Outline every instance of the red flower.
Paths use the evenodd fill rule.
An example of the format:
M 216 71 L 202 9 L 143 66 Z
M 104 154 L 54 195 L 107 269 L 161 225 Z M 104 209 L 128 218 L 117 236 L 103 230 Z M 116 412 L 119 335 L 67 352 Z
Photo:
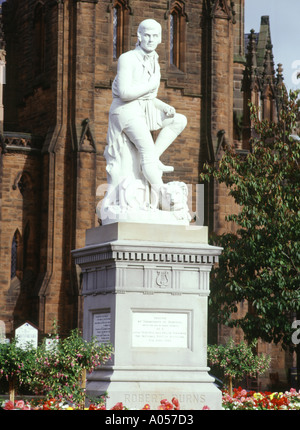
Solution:
M 15 407 L 18 409 L 23 409 L 25 408 L 25 404 L 23 400 L 19 400 L 15 402 Z
M 150 409 L 150 405 L 149 404 L 145 404 L 143 408 L 141 409 L 144 410 L 149 410 Z
M 280 409 L 283 406 L 288 406 L 289 404 L 288 400 L 285 396 L 279 397 L 280 398 L 274 396 L 271 402 L 273 404 L 274 408 Z
M 51 407 L 47 404 L 45 403 L 43 406 L 43 410 L 51 410 Z
M 174 404 L 174 409 L 176 410 L 180 410 L 180 405 L 178 399 L 175 397 L 173 397 L 172 400 L 173 406 Z
M 106 408 L 104 404 L 98 405 L 90 404 L 89 409 L 90 410 L 106 410 Z
M 124 409 L 123 404 L 122 402 L 118 402 L 116 405 L 111 408 L 111 410 L 122 410 Z
M 5 404 L 5 405 L 3 409 L 6 410 L 13 410 L 14 408 L 14 403 L 12 401 L 8 400 Z
M 172 403 L 168 402 L 167 399 L 164 399 L 160 401 L 161 405 L 157 408 L 160 410 L 169 410 L 173 409 L 173 407 Z

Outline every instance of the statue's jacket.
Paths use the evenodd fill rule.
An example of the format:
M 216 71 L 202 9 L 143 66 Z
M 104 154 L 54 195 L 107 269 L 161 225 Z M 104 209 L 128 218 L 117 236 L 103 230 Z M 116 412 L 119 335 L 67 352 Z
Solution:
M 112 91 L 113 99 L 109 113 L 109 120 L 107 136 L 107 146 L 105 150 L 105 157 L 109 156 L 115 158 L 119 156 L 121 149 L 124 144 L 124 136 L 122 132 L 128 123 L 132 121 L 144 123 L 145 119 L 149 130 L 157 130 L 161 128 L 163 119 L 163 113 L 161 109 L 162 102 L 157 100 L 157 94 L 160 82 L 160 67 L 158 61 L 158 56 L 155 51 L 150 59 L 138 45 L 134 50 L 129 51 L 121 55 L 118 61 L 118 67 L 117 74 L 112 85 Z M 156 78 L 157 82 L 157 86 L 155 90 L 150 92 L 147 90 L 151 78 Z

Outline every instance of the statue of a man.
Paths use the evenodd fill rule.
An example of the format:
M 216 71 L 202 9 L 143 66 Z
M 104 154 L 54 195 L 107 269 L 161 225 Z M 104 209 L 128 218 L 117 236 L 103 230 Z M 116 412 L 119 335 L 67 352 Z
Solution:
M 134 49 L 119 56 L 117 74 L 112 85 L 113 100 L 110 108 L 107 138 L 107 145 L 104 153 L 107 163 L 108 187 L 104 200 L 97 205 L 97 212 L 103 224 L 119 220 L 144 220 L 148 219 L 161 221 L 162 216 L 166 216 L 166 223 L 176 222 L 190 219 L 186 209 L 186 199 L 187 193 L 185 184 L 179 183 L 174 187 L 175 183 L 164 184 L 162 178 L 164 172 L 172 171 L 173 167 L 164 165 L 159 159 L 161 155 L 184 129 L 187 123 L 186 116 L 176 113 L 175 109 L 157 98 L 161 75 L 156 48 L 161 41 L 161 25 L 153 19 L 147 19 L 140 23 L 137 34 L 139 39 Z M 166 201 L 175 203 L 170 203 L 170 211 L 177 212 L 172 214 L 166 214 Z M 181 210 L 175 210 L 178 206 L 177 202 L 178 196 L 182 196 Z M 160 130 L 155 143 L 151 131 Z M 160 209 L 160 213 L 152 213 L 156 211 Z
M 156 98 L 160 83 L 160 69 L 156 49 L 161 40 L 161 25 L 153 19 L 147 19 L 140 23 L 138 30 L 138 41 L 135 49 L 121 55 L 118 61 L 117 73 L 112 86 L 113 101 L 110 109 L 108 137 L 108 151 L 114 153 L 119 150 L 117 142 L 119 133 L 124 133 L 133 144 L 139 152 L 142 171 L 148 182 L 152 185 L 162 186 L 162 172 L 174 170 L 173 168 L 165 166 L 158 160 L 161 155 L 184 129 L 187 122 L 185 116 L 177 113 L 174 108 Z M 154 143 L 151 131 L 162 129 Z

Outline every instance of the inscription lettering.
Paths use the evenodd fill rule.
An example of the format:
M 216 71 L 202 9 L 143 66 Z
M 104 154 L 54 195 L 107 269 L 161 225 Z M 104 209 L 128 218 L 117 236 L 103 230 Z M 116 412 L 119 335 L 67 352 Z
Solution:
M 132 347 L 163 347 L 188 348 L 188 313 L 146 312 L 133 312 L 132 317 Z
M 159 404 L 161 400 L 165 397 L 165 393 L 125 393 L 124 397 L 125 399 L 124 403 L 127 404 L 134 403 L 132 404 L 141 403 L 148 403 L 152 406 L 155 406 Z M 192 404 L 205 403 L 207 397 L 203 394 L 193 393 L 175 393 L 169 396 L 178 398 L 179 403 Z
M 95 336 L 99 342 L 100 343 L 105 343 L 110 342 L 111 317 L 109 312 L 103 313 L 105 312 L 95 313 L 93 316 L 93 336 Z

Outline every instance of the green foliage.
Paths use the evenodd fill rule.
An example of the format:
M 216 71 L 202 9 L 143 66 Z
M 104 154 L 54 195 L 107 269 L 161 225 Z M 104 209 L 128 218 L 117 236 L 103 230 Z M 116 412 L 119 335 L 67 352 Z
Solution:
M 38 394 L 44 394 L 49 398 L 58 398 L 70 401 L 79 404 L 83 402 L 85 395 L 85 374 L 84 370 L 91 372 L 98 366 L 106 362 L 111 356 L 112 352 L 112 348 L 110 344 L 98 344 L 97 340 L 93 339 L 89 342 L 83 339 L 77 329 L 71 332 L 70 336 L 64 339 L 54 336 L 55 343 L 52 348 L 46 349 L 46 342 L 38 348 L 34 375 L 32 379 L 32 385 Z
M 211 316 L 217 321 L 231 326 L 241 327 L 248 339 L 261 338 L 268 342 L 283 342 L 283 346 L 291 346 L 291 317 L 300 311 L 300 285 L 299 280 L 300 258 L 300 174 L 299 166 L 300 156 L 300 140 L 291 138 L 299 115 L 299 103 L 298 92 L 283 96 L 283 105 L 278 122 L 259 121 L 257 109 L 250 104 L 252 118 L 258 138 L 250 140 L 251 149 L 245 157 L 241 157 L 237 152 L 230 148 L 225 150 L 224 155 L 217 166 L 206 166 L 200 180 L 209 180 L 214 179 L 227 186 L 229 193 L 240 207 L 239 213 L 228 215 L 227 220 L 237 225 L 237 233 L 213 237 L 213 243 L 224 248 L 219 265 L 214 272 L 211 287 Z M 245 300 L 249 303 L 249 311 L 242 317 L 233 314 L 237 311 L 237 304 Z
M 85 397 L 85 379 L 86 371 L 91 372 L 98 366 L 106 362 L 111 356 L 113 347 L 109 344 L 98 344 L 97 340 L 93 338 L 91 341 L 84 340 L 78 330 L 73 330 L 68 338 L 62 339 L 56 334 L 50 338 L 54 341 L 50 348 L 48 347 L 49 343 L 45 341 L 35 349 L 30 347 L 23 349 L 17 347 L 15 339 L 9 344 L 0 344 L 0 378 L 6 379 L 12 386 L 17 388 L 22 384 L 26 384 L 30 387 L 31 391 L 49 398 L 53 398 L 65 400 L 77 404 L 82 404 Z
M 258 355 L 254 352 L 256 347 L 257 342 L 253 341 L 249 346 L 243 341 L 236 345 L 232 338 L 224 345 L 208 345 L 208 352 L 207 356 L 210 364 L 219 366 L 223 370 L 224 378 L 231 378 L 237 380 L 241 380 L 247 376 L 255 376 L 258 374 L 262 374 L 270 367 L 270 357 L 262 354 Z
M 11 383 L 18 384 L 18 385 L 25 384 L 29 384 L 31 379 L 32 372 L 35 362 L 36 352 L 34 348 L 29 345 L 25 350 L 17 346 L 16 338 L 11 343 L 5 344 L 0 344 L 0 379 L 4 379 Z
M 256 350 L 257 341 L 255 340 L 249 345 L 242 341 L 236 345 L 235 344 L 232 338 L 230 338 L 226 345 L 208 345 L 207 352 L 207 359 L 211 366 L 216 366 L 223 373 L 223 377 L 227 380 L 229 393 L 232 397 L 233 391 L 233 381 L 240 381 L 247 376 L 254 377 L 267 371 L 270 365 L 271 358 L 263 354 L 257 355 Z

